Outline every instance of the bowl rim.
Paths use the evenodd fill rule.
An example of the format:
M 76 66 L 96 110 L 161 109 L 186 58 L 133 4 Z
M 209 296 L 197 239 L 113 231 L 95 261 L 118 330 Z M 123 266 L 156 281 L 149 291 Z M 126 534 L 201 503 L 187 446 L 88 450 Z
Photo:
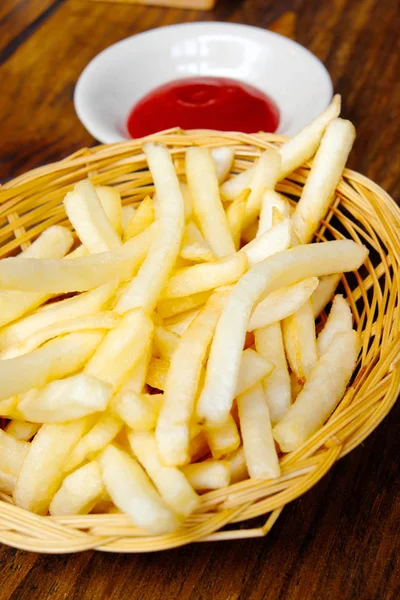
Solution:
M 218 21 L 205 22 L 199 21 L 180 23 L 156 27 L 124 38 L 106 47 L 91 59 L 81 72 L 76 83 L 73 95 L 73 101 L 76 114 L 81 123 L 91 136 L 101 143 L 116 143 L 120 141 L 127 141 L 131 138 L 121 136 L 118 140 L 110 137 L 105 131 L 101 131 L 99 126 L 93 118 L 90 106 L 86 101 L 85 92 L 86 79 L 93 69 L 97 68 L 104 56 L 115 49 L 131 44 L 133 39 L 137 43 L 144 39 L 160 35 L 160 31 L 172 32 L 178 30 L 194 30 L 200 28 L 206 33 L 220 30 L 227 32 L 242 32 L 247 37 L 251 34 L 256 36 L 259 41 L 265 45 L 267 38 L 273 38 L 278 39 L 289 47 L 295 47 L 307 60 L 312 62 L 320 71 L 325 81 L 326 86 L 325 99 L 323 109 L 327 107 L 333 96 L 333 83 L 328 70 L 322 61 L 307 48 L 298 42 L 280 34 L 263 28 L 247 24 Z M 286 135 L 285 131 L 280 132 L 279 127 L 276 133 Z

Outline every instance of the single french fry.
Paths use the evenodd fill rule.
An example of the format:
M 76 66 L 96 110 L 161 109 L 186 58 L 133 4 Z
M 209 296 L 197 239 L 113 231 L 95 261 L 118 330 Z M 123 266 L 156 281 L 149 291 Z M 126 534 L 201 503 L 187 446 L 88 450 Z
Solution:
M 180 337 L 186 332 L 188 328 L 201 311 L 200 307 L 175 316 L 165 320 L 164 324 L 167 329 L 176 335 Z
M 101 469 L 103 482 L 116 507 L 129 516 L 135 525 L 155 535 L 172 532 L 180 526 L 180 520 L 162 499 L 137 461 L 124 452 L 109 444 L 98 458 Z
M 102 480 L 100 467 L 97 462 L 93 461 L 86 464 L 66 477 L 61 486 L 53 498 L 49 507 L 49 511 L 52 516 L 58 516 L 79 515 L 88 514 L 98 501 L 104 492 L 104 488 Z
M 73 237 L 70 231 L 64 227 L 58 226 L 52 226 L 44 231 L 26 250 L 19 255 L 19 260 L 24 259 L 60 259 L 66 254 L 73 244 Z M 0 291 L 0 326 L 4 326 L 34 309 L 47 300 L 51 296 L 38 292 L 34 292 L 28 293 L 10 289 Z
M 250 194 L 250 189 L 247 188 L 230 204 L 226 211 L 228 223 L 236 250 L 239 250 L 240 246 L 241 236 L 245 217 L 247 201 Z
M 41 427 L 31 443 L 19 473 L 14 494 L 14 499 L 17 506 L 39 514 L 47 514 L 50 503 L 61 484 L 63 477 L 62 467 L 73 446 L 79 441 L 87 426 L 87 419 L 65 424 L 46 424 Z
M 5 289 L 19 290 L 23 292 L 39 292 L 46 295 L 45 300 L 51 294 L 55 294 L 89 290 L 100 286 L 111 281 L 119 281 L 130 278 L 143 261 L 154 238 L 157 228 L 155 223 L 135 238 L 113 251 L 66 260 L 25 258 L 21 257 L 11 257 L 0 260 L 0 286 Z
M 125 312 L 130 309 L 140 307 L 150 314 L 156 305 L 161 291 L 164 287 L 179 254 L 184 228 L 184 208 L 182 195 L 171 157 L 166 147 L 146 143 L 144 150 L 154 182 L 160 206 L 159 230 L 158 235 L 151 247 L 145 260 L 137 275 L 129 285 L 116 306 L 117 312 Z
M 218 183 L 221 184 L 225 181 L 229 174 L 233 164 L 234 156 L 234 149 L 231 147 L 219 147 L 211 149 L 211 155 L 214 162 Z
M 249 478 L 243 447 L 242 446 L 234 452 L 225 459 L 230 463 L 231 477 L 230 483 L 232 484 L 237 483 Z
M 96 192 L 99 198 L 100 202 L 107 217 L 114 230 L 115 230 L 118 236 L 121 237 L 122 231 L 122 207 L 120 194 L 116 188 L 109 186 L 96 186 Z
M 121 430 L 123 426 L 123 422 L 119 417 L 106 413 L 99 418 L 99 419 L 78 442 L 69 454 L 65 462 L 62 466 L 64 473 L 68 473 L 81 465 L 85 460 L 93 458 L 95 456 L 114 440 Z
M 250 192 L 246 207 L 246 212 L 243 227 L 245 228 L 249 225 L 259 216 L 262 202 L 263 192 L 267 189 L 274 189 L 279 176 L 281 165 L 281 158 L 279 153 L 276 149 L 269 148 L 262 154 L 255 165 L 255 169 L 249 184 Z
M 282 328 L 284 344 L 288 361 L 292 370 L 296 375 L 300 384 L 303 385 L 310 375 L 317 361 L 317 351 L 315 325 L 311 302 L 306 301 L 303 306 L 294 313 L 282 321 Z
M 250 182 L 254 174 L 255 169 L 255 165 L 254 165 L 243 171 L 238 174 L 234 175 L 228 179 L 221 185 L 220 190 L 221 196 L 224 201 L 233 201 L 241 195 L 245 189 L 249 187 Z
M 210 490 L 223 488 L 229 486 L 230 480 L 230 463 L 225 460 L 207 460 L 200 463 L 196 463 L 184 466 L 182 470 L 189 482 L 195 490 Z
M 37 311 L 9 325 L 0 331 L 0 350 L 4 350 L 8 346 L 12 346 L 20 343 L 39 330 L 66 320 L 94 314 L 106 307 L 114 294 L 117 286 L 112 282 L 90 291 L 59 302 L 55 302 L 38 309 Z
M 64 379 L 51 382 L 40 390 L 31 390 L 18 404 L 18 410 L 25 419 L 37 423 L 59 423 L 76 420 L 93 413 L 104 411 L 107 407 L 112 394 L 112 386 L 84 373 L 80 373 Z
M 333 299 L 334 293 L 338 285 L 341 278 L 341 273 L 329 275 L 320 278 L 318 287 L 317 287 L 312 296 L 312 303 L 313 307 L 314 317 L 317 318 L 324 309 L 329 302 Z
M 104 334 L 98 331 L 71 333 L 71 334 L 49 341 L 43 346 L 28 354 L 7 360 L 0 360 L 0 380 L 2 384 L 0 391 L 0 399 L 4 399 L 27 392 L 33 388 L 40 388 L 53 379 L 59 379 L 77 371 L 82 368 L 100 343 Z
M 122 226 L 122 232 L 124 233 L 130 221 L 136 210 L 134 206 L 130 204 L 126 205 L 123 205 L 122 208 L 121 218 Z
M 4 431 L 18 440 L 25 441 L 30 441 L 40 428 L 41 424 L 28 422 L 26 421 L 15 419 L 11 419 L 7 424 Z
M 230 256 L 212 262 L 190 266 L 179 270 L 172 275 L 163 291 L 163 298 L 177 298 L 211 290 L 216 288 L 234 283 L 247 271 L 247 256 L 243 253 L 235 253 Z
M 197 407 L 198 415 L 211 425 L 222 423 L 226 420 L 231 409 L 236 388 L 241 356 L 250 316 L 254 306 L 263 294 L 267 294 L 278 288 L 312 276 L 320 276 L 335 272 L 351 271 L 360 267 L 369 253 L 366 248 L 349 240 L 339 240 L 330 242 L 300 246 L 278 253 L 252 267 L 238 282 L 229 297 L 218 323 L 211 347 L 204 386 Z
M 186 312 L 204 305 L 210 296 L 211 291 L 207 291 L 201 292 L 192 295 L 179 297 L 178 298 L 162 299 L 158 302 L 157 309 L 158 314 L 164 319 Z
M 129 432 L 128 437 L 133 452 L 135 456 L 144 468 L 156 487 L 164 501 L 178 514 L 186 517 L 192 513 L 199 505 L 200 501 L 199 497 L 182 472 L 175 467 L 167 466 L 161 462 L 157 450 L 157 444 L 153 433 L 139 433 Z
M 113 409 L 124 422 L 134 431 L 150 431 L 154 429 L 156 425 L 158 416 L 164 401 L 164 394 L 147 394 L 139 393 L 129 390 L 122 390 L 113 400 Z
M 264 479 L 275 478 L 280 475 L 280 467 L 273 437 L 267 401 L 264 394 L 262 386 L 258 384 L 237 398 L 241 431 L 243 440 L 243 448 L 247 467 L 250 477 L 258 479 Z
M 186 226 L 182 242 L 182 246 L 180 255 L 183 259 L 194 262 L 206 262 L 215 260 L 216 258 L 210 247 L 204 239 L 201 233 L 197 227 L 193 222 L 189 222 Z
M 342 397 L 348 384 L 355 367 L 360 347 L 360 341 L 356 331 L 344 333 L 337 333 L 326 351 L 320 358 L 303 389 L 299 394 L 295 402 L 288 410 L 284 417 L 273 429 L 274 437 L 280 446 L 283 452 L 289 452 L 297 449 L 316 431 L 320 428 L 335 408 Z
M 0 352 L 0 359 L 8 359 L 23 355 L 33 351 L 43 344 L 50 340 L 66 334 L 82 331 L 94 331 L 109 330 L 116 326 L 120 320 L 120 316 L 109 312 L 100 312 L 92 315 L 70 319 L 56 323 L 40 329 L 29 336 L 18 344 L 11 346 Z
M 275 225 L 268 231 L 257 237 L 243 247 L 240 252 L 246 254 L 250 267 L 276 253 L 289 248 L 291 241 L 291 220 L 286 217 L 283 221 Z
M 174 466 L 185 464 L 189 458 L 189 428 L 193 413 L 203 365 L 220 315 L 227 298 L 227 293 L 216 293 L 211 296 L 204 308 L 194 320 L 182 336 L 172 357 L 170 366 L 166 378 L 164 392 L 164 403 L 159 416 L 156 429 L 156 437 L 159 453 L 166 465 Z
M 290 206 L 288 199 L 271 189 L 268 189 L 263 193 L 260 214 L 259 225 L 257 233 L 257 237 L 270 230 L 274 226 L 273 219 L 274 209 L 279 211 L 283 218 L 291 217 Z
M 189 188 L 193 201 L 194 214 L 200 226 L 203 236 L 216 256 L 221 258 L 234 253 L 235 249 L 228 223 L 219 194 L 218 181 L 214 163 L 210 153 L 206 148 L 192 147 L 186 151 L 186 174 Z
M 303 388 L 304 386 L 300 384 L 296 375 L 293 371 L 290 374 L 291 392 L 291 396 L 292 404 L 296 401 L 297 397 Z M 278 419 L 279 422 L 282 419 Z M 283 418 L 283 414 L 281 418 Z
M 316 152 L 321 141 L 322 136 L 327 127 L 332 120 L 339 116 L 341 108 L 341 97 L 335 94 L 329 107 L 312 121 L 295 136 L 281 146 L 280 151 L 282 161 L 281 166 L 280 179 L 284 179 L 288 174 L 294 171 L 310 159 Z
M 320 333 L 317 340 L 317 347 L 319 356 L 324 354 L 337 333 L 344 333 L 352 330 L 353 322 L 351 309 L 344 299 L 342 295 L 336 295 L 334 298 L 330 313 L 327 321 L 324 327 Z
M 149 364 L 148 370 L 146 376 L 146 384 L 156 389 L 164 391 L 165 387 L 165 384 L 168 371 L 170 366 L 169 362 L 164 360 L 152 357 Z
M 319 281 L 317 277 L 311 277 L 288 286 L 281 288 L 270 294 L 256 306 L 250 320 L 248 328 L 251 331 L 258 329 L 282 320 L 286 318 L 301 308 L 304 303 L 309 299 L 314 291 L 317 287 Z
M 151 198 L 148 196 L 142 200 L 142 201 L 137 209 L 133 214 L 129 222 L 124 229 L 123 236 L 124 241 L 131 239 L 149 227 L 154 221 L 155 216 L 154 211 L 153 202 Z
M 333 119 L 327 128 L 315 157 L 300 199 L 296 205 L 296 209 L 292 218 L 294 229 L 302 244 L 310 242 L 318 227 L 321 220 L 325 215 L 330 205 L 341 177 L 355 138 L 355 129 L 350 121 L 339 119 Z
M 269 375 L 274 369 L 273 363 L 263 357 L 255 351 L 250 348 L 243 351 L 239 368 L 236 390 L 235 395 L 238 395 L 243 393 Z
M 76 184 L 73 191 L 66 194 L 64 201 L 64 207 L 70 221 L 78 235 L 80 240 L 90 254 L 100 253 L 115 249 L 121 246 L 121 239 L 111 224 L 100 201 L 99 197 L 93 184 L 87 179 Z
M 273 425 L 282 419 L 291 402 L 291 387 L 286 357 L 284 349 L 281 327 L 280 323 L 277 322 L 273 324 L 254 331 L 255 345 L 257 352 L 264 358 L 273 364 L 274 368 L 270 374 L 263 380 L 262 384 L 266 400 L 268 405 L 271 422 Z
M 114 391 L 118 391 L 152 340 L 154 328 L 152 320 L 139 308 L 126 313 L 119 324 L 112 330 L 107 333 L 97 350 L 85 367 L 85 372 L 106 382 L 113 386 Z
M 73 244 L 73 237 L 70 231 L 65 227 L 57 225 L 46 228 L 37 239 L 33 241 L 31 245 L 19 255 L 19 257 L 28 258 L 34 258 L 38 259 L 45 258 L 61 258 L 65 256 Z
M 180 339 L 179 335 L 164 327 L 159 326 L 155 328 L 154 335 L 154 341 L 153 352 L 155 356 L 164 360 L 170 361 L 176 349 Z
M 240 447 L 241 441 L 238 429 L 233 417 L 229 415 L 228 420 L 222 425 L 216 428 L 210 428 L 205 431 L 205 436 L 213 457 L 215 459 L 219 459 L 226 456 Z
M 17 439 L 9 433 L 0 429 L 0 442 L 1 464 L 1 472 L 10 475 L 14 478 L 18 476 L 30 445 L 28 442 Z M 15 479 L 8 480 L 14 489 Z M 0 489 L 9 492 L 13 491 L 13 489 L 5 489 L 0 485 Z M 3 482 L 6 483 L 7 479 Z

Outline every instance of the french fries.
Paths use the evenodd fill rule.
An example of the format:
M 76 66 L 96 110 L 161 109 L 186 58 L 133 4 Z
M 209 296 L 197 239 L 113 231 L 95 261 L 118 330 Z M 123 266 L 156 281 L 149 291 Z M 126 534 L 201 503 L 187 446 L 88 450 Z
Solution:
M 245 253 L 248 259 L 249 265 L 252 266 L 274 254 L 289 248 L 291 241 L 291 222 L 288 217 L 281 222 L 273 226 L 272 228 L 242 247 L 241 252 Z
M 274 424 L 282 419 L 291 402 L 291 385 L 283 342 L 282 332 L 280 323 L 277 322 L 270 325 L 254 331 L 255 345 L 257 352 L 264 358 L 273 364 L 274 367 L 272 371 L 262 382 L 264 392 L 268 405 L 271 423 Z
M 151 319 L 140 309 L 127 312 L 119 324 L 105 336 L 102 342 L 85 366 L 85 372 L 90 375 L 108 383 L 113 387 L 114 391 L 118 391 L 136 364 L 140 359 L 152 338 L 154 327 Z
M 45 328 L 63 321 L 94 314 L 102 309 L 106 307 L 116 290 L 116 285 L 112 282 L 104 285 L 89 292 L 64 300 L 44 306 L 32 314 L 0 330 L 0 350 L 4 350 L 7 346 L 13 346 L 21 343 L 25 341 L 27 337 Z
M 315 327 L 314 318 L 311 303 L 306 301 L 300 309 L 282 321 L 282 327 L 284 343 L 287 357 L 292 370 L 296 375 L 300 385 L 304 385 L 317 361 L 317 351 Z
M 257 479 L 265 479 L 278 477 L 280 474 L 280 470 L 278 458 L 272 434 L 268 405 L 262 387 L 258 384 L 237 397 L 237 399 L 243 446 L 247 469 L 250 476 Z
M 220 258 L 234 253 L 235 249 L 226 216 L 221 202 L 215 165 L 209 151 L 205 148 L 193 147 L 187 150 L 186 157 L 186 175 L 193 202 L 194 213 L 204 237 L 214 254 Z
M 182 470 L 189 482 L 195 490 L 210 490 L 223 488 L 228 486 L 230 482 L 230 477 L 231 473 L 230 468 L 230 464 L 228 461 L 220 460 L 206 460 L 201 463 L 186 465 Z
M 179 515 L 186 517 L 194 511 L 199 505 L 200 499 L 182 472 L 176 468 L 163 465 L 159 458 L 157 450 L 157 444 L 153 435 L 149 433 L 137 433 L 131 432 L 128 436 L 133 453 L 144 468 L 156 487 L 164 501 Z
M 189 442 L 189 426 L 194 410 L 196 397 L 203 363 L 205 359 L 219 318 L 227 298 L 227 294 L 217 293 L 210 298 L 205 307 L 193 321 L 181 338 L 173 355 L 166 379 L 164 390 L 164 401 L 156 427 L 156 438 L 159 453 L 166 465 L 176 466 L 185 464 L 188 460 Z
M 188 296 L 234 283 L 245 273 L 248 263 L 245 253 L 235 253 L 230 256 L 215 261 L 183 268 L 179 270 L 171 277 L 163 291 L 163 298 L 167 299 Z
M 336 295 L 334 298 L 331 310 L 327 321 L 324 327 L 320 333 L 317 340 L 317 347 L 319 356 L 322 356 L 326 351 L 337 333 L 344 333 L 352 330 L 352 314 L 349 306 L 342 295 Z
M 125 207 L 116 187 L 94 187 L 89 180 L 78 182 L 63 202 L 74 232 L 59 226 L 49 228 L 20 256 L 0 260 L 0 413 L 5 429 L 0 431 L 0 492 L 12 495 L 16 506 L 57 517 L 94 513 L 126 513 L 142 535 L 168 534 L 178 529 L 189 515 L 201 508 L 199 493 L 222 488 L 250 477 L 263 480 L 280 477 L 279 450 L 284 453 L 299 449 L 326 421 L 343 396 L 356 364 L 361 341 L 352 329 L 352 311 L 342 296 L 333 296 L 341 276 L 360 267 L 369 253 L 365 247 L 348 240 L 309 244 L 331 204 L 355 135 L 352 125 L 339 119 L 340 97 L 335 97 L 327 110 L 291 140 L 278 147 L 269 146 L 247 171 L 226 180 L 233 165 L 234 149 L 193 146 L 186 151 L 185 176 L 181 148 L 173 155 L 162 145 L 146 144 L 143 149 L 155 187 L 155 194 L 138 202 L 138 194 L 128 191 L 129 179 L 123 181 Z M 275 184 L 316 154 L 298 204 L 275 191 Z M 332 299 L 332 307 L 324 327 L 314 321 Z M 238 147 L 237 165 L 243 167 L 246 154 Z M 68 254 L 76 236 L 82 243 Z
M 60 380 L 53 381 L 39 391 L 31 390 L 18 404 L 18 410 L 25 419 L 32 422 L 47 423 L 59 423 L 75 420 L 93 413 L 105 411 L 112 394 L 112 386 L 84 373 L 79 374 Z
M 239 369 L 240 359 L 250 316 L 255 304 L 263 294 L 267 294 L 282 286 L 291 284 L 307 277 L 323 275 L 340 271 L 351 271 L 360 267 L 366 259 L 368 252 L 366 248 L 349 240 L 339 240 L 330 242 L 295 247 L 272 256 L 251 268 L 239 281 L 232 292 L 218 323 L 212 344 L 207 368 L 205 384 L 199 399 L 197 410 L 201 419 L 214 426 L 225 422 L 232 407 Z
M 251 179 L 249 183 L 250 193 L 246 206 L 246 211 L 243 226 L 244 228 L 251 224 L 259 215 L 262 202 L 262 196 L 265 189 L 274 189 L 276 183 L 278 179 L 281 166 L 281 157 L 277 150 L 270 148 L 265 151 L 260 157 L 257 163 Z
M 317 277 L 311 277 L 291 285 L 277 290 L 268 295 L 264 300 L 257 305 L 250 319 L 248 330 L 253 331 L 282 320 L 286 318 L 301 308 L 304 303 L 309 299 L 311 295 L 317 287 L 319 281 Z
M 287 218 L 291 216 L 290 206 L 289 202 L 285 197 L 271 189 L 267 189 L 264 193 L 262 199 L 257 237 L 270 230 L 274 224 L 274 209 L 278 210 L 279 214 Z
M 73 244 L 73 238 L 71 232 L 63 227 L 57 226 L 53 226 L 44 231 L 31 245 L 28 249 L 21 253 L 19 258 L 32 259 L 36 258 L 49 259 L 60 259 L 66 254 Z M 37 292 L 27 293 L 19 291 L 17 288 L 12 290 L 0 290 L 0 326 L 4 326 L 25 314 L 47 300 L 50 295 Z
M 314 317 L 317 318 L 332 298 L 340 280 L 342 274 L 337 274 L 327 275 L 320 278 L 318 286 L 312 295 L 312 303 L 313 307 Z
M 135 525 L 155 535 L 171 532 L 178 528 L 180 521 L 179 517 L 170 509 L 151 483 L 145 472 L 136 460 L 115 446 L 108 445 L 98 459 L 101 469 L 103 482 L 116 507 L 127 514 Z
M 240 248 L 241 237 L 246 211 L 247 201 L 250 193 L 250 189 L 245 189 L 239 197 L 233 201 L 226 211 L 226 215 L 228 220 L 228 223 L 236 251 Z
M 297 397 L 296 401 L 288 410 L 283 418 L 273 429 L 274 437 L 280 446 L 283 452 L 289 452 L 295 450 L 311 436 L 324 422 L 332 412 L 343 395 L 354 369 L 360 348 L 360 342 L 356 331 L 336 334 L 327 350 L 320 358 L 304 387 Z
M 153 177 L 160 205 L 159 232 L 138 274 L 132 281 L 119 301 L 116 307 L 117 311 L 122 313 L 133 308 L 141 308 L 147 312 L 152 312 L 157 302 L 159 294 L 164 286 L 178 256 L 184 231 L 184 204 L 178 181 L 169 152 L 164 147 L 147 144 L 144 148 L 151 173 Z
M 218 147 L 211 150 L 211 155 L 214 162 L 218 183 L 221 184 L 225 181 L 231 169 L 233 163 L 234 157 L 234 149 L 231 147 Z
M 39 305 L 43 300 L 43 294 L 59 294 L 80 291 L 86 291 L 98 287 L 111 281 L 119 281 L 130 278 L 145 258 L 155 234 L 156 229 L 152 226 L 116 250 L 89 256 L 85 256 L 68 260 L 21 258 L 6 258 L 0 261 L 0 284 L 4 289 L 19 290 L 23 292 L 38 292 L 42 294 L 38 302 Z
M 155 216 L 153 202 L 150 197 L 147 196 L 141 203 L 137 210 L 133 214 L 130 220 L 124 229 L 123 238 L 125 242 L 131 239 L 149 227 L 154 222 Z
M 293 216 L 293 227 L 302 244 L 310 242 L 321 220 L 326 213 L 341 177 L 355 138 L 355 130 L 353 125 L 348 121 L 340 119 L 334 119 L 327 128 L 313 162 L 311 170 Z
M 227 420 L 222 426 L 215 428 L 210 428 L 205 431 L 205 436 L 213 457 L 215 459 L 219 459 L 238 449 L 241 443 L 239 432 L 236 424 L 232 416 L 230 414 Z
M 63 516 L 84 514 L 88 514 L 96 504 L 104 492 L 104 487 L 101 475 L 101 471 L 97 462 L 93 461 L 81 467 L 66 477 L 61 486 L 53 498 L 49 507 L 49 511 L 52 516 Z
M 67 194 L 64 200 L 64 208 L 71 223 L 75 229 L 81 242 L 88 251 L 92 254 L 106 252 L 120 247 L 122 243 L 120 238 L 108 219 L 95 188 L 89 180 L 84 180 L 75 185 L 74 191 Z
M 121 237 L 122 231 L 122 207 L 120 194 L 116 188 L 109 186 L 96 186 L 95 190 L 105 213 L 111 225 L 119 237 Z
M 209 246 L 205 241 L 201 233 L 193 222 L 189 222 L 186 226 L 185 232 L 183 238 L 180 256 L 187 260 L 195 262 L 206 262 L 215 260 L 215 256 Z
M 87 419 L 65 424 L 47 424 L 42 426 L 30 444 L 18 476 L 14 493 L 14 500 L 18 506 L 39 514 L 45 514 L 48 510 L 51 501 L 62 482 L 63 478 L 62 466 L 69 453 L 81 437 L 87 426 Z
M 73 448 L 63 466 L 63 470 L 66 474 L 78 467 L 88 458 L 93 458 L 110 443 L 111 443 L 121 430 L 123 426 L 121 419 L 116 416 L 106 414 L 106 416 L 101 417 L 78 442 Z
M 2 383 L 0 391 L 0 399 L 4 399 L 27 392 L 34 388 L 41 388 L 52 379 L 58 379 L 82 369 L 103 338 L 103 332 L 94 331 L 74 333 L 51 340 L 41 347 L 25 355 L 6 360 L 0 360 L 0 379 Z

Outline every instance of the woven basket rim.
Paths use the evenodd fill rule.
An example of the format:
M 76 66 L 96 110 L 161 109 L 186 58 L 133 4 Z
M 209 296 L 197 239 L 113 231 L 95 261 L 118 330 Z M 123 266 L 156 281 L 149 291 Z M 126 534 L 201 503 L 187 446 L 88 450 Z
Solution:
M 352 299 L 350 303 L 357 322 L 367 332 L 371 350 L 367 348 L 365 357 L 373 356 L 370 363 L 363 365 L 339 406 L 325 425 L 300 450 L 283 456 L 281 460 L 282 474 L 278 480 L 270 481 L 247 480 L 203 495 L 200 510 L 189 518 L 182 529 L 173 534 L 156 537 L 146 535 L 133 526 L 129 518 L 121 514 L 86 515 L 70 517 L 37 516 L 11 504 L 7 495 L 0 493 L 0 541 L 11 546 L 37 552 L 52 553 L 76 552 L 91 549 L 112 552 L 149 552 L 176 547 L 192 542 L 262 537 L 268 533 L 286 504 L 297 498 L 317 483 L 336 461 L 361 443 L 388 413 L 400 392 L 400 308 L 396 307 L 400 286 L 397 280 L 400 257 L 400 209 L 393 200 L 380 186 L 356 171 L 345 169 L 332 209 L 322 224 L 322 236 L 337 229 L 332 224 L 336 218 L 356 235 L 365 234 L 377 247 L 381 262 L 359 281 L 355 290 L 346 289 Z M 165 142 L 177 161 L 187 146 L 195 144 L 210 146 L 234 145 L 238 156 L 233 170 L 240 173 L 245 162 L 252 162 L 266 146 L 283 143 L 288 138 L 273 134 L 258 134 L 252 135 L 204 130 L 183 131 L 176 128 L 146 138 L 82 149 L 61 160 L 36 168 L 5 183 L 0 188 L 0 218 L 6 218 L 6 224 L 0 224 L 0 251 L 4 254 L 14 247 L 21 246 L 47 226 L 50 218 L 57 222 L 63 219 L 59 205 L 66 188 L 74 186 L 74 177 L 81 179 L 89 174 L 95 182 L 109 182 L 124 190 L 126 203 L 133 198 L 128 193 L 146 188 L 144 164 L 139 171 L 138 164 L 145 159 L 140 146 L 148 140 Z M 281 183 L 280 192 L 298 196 L 310 166 L 309 162 Z M 388 302 L 392 328 L 371 320 L 372 308 L 378 312 L 376 299 L 380 295 Z M 247 529 L 221 529 L 260 515 L 266 516 L 265 524 Z M 39 189 L 44 190 L 43 209 L 37 208 Z M 356 306 L 363 298 L 368 300 L 369 312 Z M 382 259 L 383 251 L 387 252 L 387 259 Z M 38 221 L 33 227 L 30 218 Z M 390 271 L 390 290 L 387 280 Z M 372 300 L 367 299 L 372 289 Z

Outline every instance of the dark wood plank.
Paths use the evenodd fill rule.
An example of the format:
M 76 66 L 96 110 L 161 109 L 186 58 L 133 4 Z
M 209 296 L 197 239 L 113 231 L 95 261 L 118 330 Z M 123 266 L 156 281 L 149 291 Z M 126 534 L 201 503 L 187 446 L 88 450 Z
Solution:
M 0 40 L 0 63 L 25 39 L 31 35 L 41 25 L 51 12 L 53 7 L 57 2 L 57 0 L 3 0 L 0 7 L 0 29 L 1 33 Z
M 336 465 L 316 487 L 285 509 L 267 539 L 197 545 L 152 555 L 115 555 L 91 553 L 69 556 L 40 556 L 0 547 L 2 574 L 0 600 L 60 600 L 66 598 L 74 600 L 258 600 L 310 600 L 397 600 L 400 596 L 400 484 L 398 476 L 398 444 L 400 413 L 399 404 L 367 441 Z M 1 21 L 13 6 L 19 8 L 22 29 L 13 24 L 18 42 L 0 69 L 0 82 L 6 81 L 0 97 L 0 127 L 1 135 L 0 178 L 7 178 L 32 167 L 60 158 L 81 147 L 95 143 L 75 117 L 72 101 L 74 83 L 87 62 L 102 49 L 124 37 L 149 28 L 177 22 L 200 20 L 227 20 L 268 27 L 298 40 L 323 60 L 330 71 L 337 91 L 343 94 L 345 115 L 357 124 L 358 136 L 350 165 L 373 178 L 397 197 L 400 191 L 400 176 L 398 171 L 400 108 L 400 61 L 397 4 L 394 0 L 266 0 L 220 0 L 213 13 L 90 3 L 83 0 L 64 0 L 32 32 L 25 29 L 33 21 L 23 14 L 22 7 L 45 6 L 44 0 L 8 0 L 8 9 L 0 7 L 0 41 L 4 31 Z

